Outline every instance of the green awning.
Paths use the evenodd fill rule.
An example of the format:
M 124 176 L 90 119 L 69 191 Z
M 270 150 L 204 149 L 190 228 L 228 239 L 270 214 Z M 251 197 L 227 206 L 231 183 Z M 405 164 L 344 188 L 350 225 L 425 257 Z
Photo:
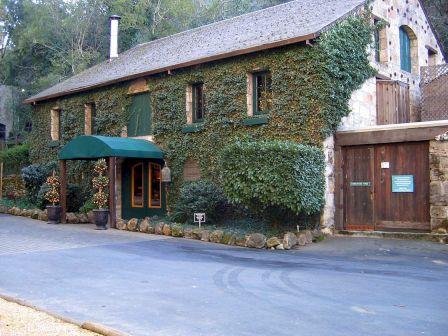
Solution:
M 140 158 L 146 158 L 163 159 L 163 152 L 156 145 L 149 141 L 138 139 L 116 137 L 98 136 L 87 136 L 83 135 L 77 137 L 65 145 L 61 150 L 59 154 L 59 159 L 62 160 L 86 160 L 109 157 Z

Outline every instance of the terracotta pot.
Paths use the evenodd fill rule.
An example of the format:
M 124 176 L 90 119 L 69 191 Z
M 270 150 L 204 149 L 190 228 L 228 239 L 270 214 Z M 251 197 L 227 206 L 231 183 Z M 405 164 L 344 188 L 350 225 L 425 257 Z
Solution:
M 107 228 L 108 219 L 109 211 L 108 209 L 95 209 L 93 210 L 95 225 L 96 223 L 96 229 L 99 230 L 106 230 Z
M 61 206 L 52 206 L 48 205 L 50 206 L 46 206 L 48 218 L 48 223 L 51 224 L 56 224 L 60 223 L 61 217 Z

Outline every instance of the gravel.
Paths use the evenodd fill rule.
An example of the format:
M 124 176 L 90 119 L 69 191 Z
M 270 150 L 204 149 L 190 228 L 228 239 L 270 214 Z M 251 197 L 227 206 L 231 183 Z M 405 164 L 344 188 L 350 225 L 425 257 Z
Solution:
M 10 302 L 0 298 L 0 335 L 3 336 L 65 336 L 100 336 L 99 334 L 85 330 L 73 324 L 64 322 L 46 313 L 38 311 L 28 307 L 22 306 L 16 303 Z

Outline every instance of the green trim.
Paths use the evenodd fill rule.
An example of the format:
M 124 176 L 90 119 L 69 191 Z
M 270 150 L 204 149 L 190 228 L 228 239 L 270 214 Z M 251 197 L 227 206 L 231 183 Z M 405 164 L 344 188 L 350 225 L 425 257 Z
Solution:
M 403 27 L 400 27 L 399 31 L 400 43 L 400 60 L 401 70 L 408 71 L 406 72 L 411 72 L 412 70 L 411 53 L 411 41 L 409 35 Z
M 51 148 L 55 148 L 60 146 L 60 141 L 58 140 L 54 140 L 52 141 L 47 145 Z
M 251 126 L 267 124 L 269 120 L 269 116 L 265 114 L 260 114 L 252 117 L 248 117 L 243 119 L 243 124 L 246 126 Z
M 117 137 L 95 136 L 87 136 L 78 136 L 63 147 L 59 154 L 59 159 L 62 160 L 97 159 L 95 158 L 114 157 L 137 158 L 142 158 L 163 159 L 163 152 L 153 143 L 145 140 Z
M 182 130 L 183 133 L 194 133 L 199 132 L 204 130 L 204 123 L 193 123 L 195 124 L 190 124 L 183 127 Z
M 151 97 L 149 92 L 145 92 L 132 96 L 132 103 L 130 109 L 131 112 L 128 124 L 127 126 L 128 136 L 137 136 L 152 135 L 152 118 L 151 101 Z

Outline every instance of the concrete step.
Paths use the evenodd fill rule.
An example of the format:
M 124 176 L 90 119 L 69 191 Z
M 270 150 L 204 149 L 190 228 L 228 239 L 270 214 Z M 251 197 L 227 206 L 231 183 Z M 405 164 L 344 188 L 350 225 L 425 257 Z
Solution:
M 377 238 L 399 239 L 416 240 L 422 240 L 435 242 L 444 244 L 448 244 L 448 234 L 426 233 L 404 232 L 397 232 L 375 231 L 354 231 L 340 230 L 336 232 L 336 236 L 345 236 L 358 237 Z

